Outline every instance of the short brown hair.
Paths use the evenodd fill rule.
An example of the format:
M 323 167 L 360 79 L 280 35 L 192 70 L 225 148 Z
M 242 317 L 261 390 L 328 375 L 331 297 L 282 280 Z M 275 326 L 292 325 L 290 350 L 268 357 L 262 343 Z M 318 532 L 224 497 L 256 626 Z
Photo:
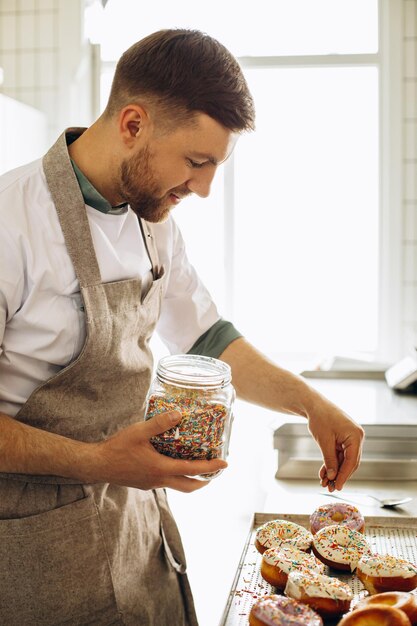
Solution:
M 131 46 L 122 56 L 117 64 L 105 115 L 113 115 L 124 106 L 139 98 L 149 98 L 163 109 L 171 116 L 183 115 L 184 119 L 197 111 L 205 113 L 233 132 L 253 130 L 255 117 L 254 103 L 241 69 L 236 59 L 221 43 L 206 34 L 196 30 L 180 29 L 167 29 L 153 33 Z

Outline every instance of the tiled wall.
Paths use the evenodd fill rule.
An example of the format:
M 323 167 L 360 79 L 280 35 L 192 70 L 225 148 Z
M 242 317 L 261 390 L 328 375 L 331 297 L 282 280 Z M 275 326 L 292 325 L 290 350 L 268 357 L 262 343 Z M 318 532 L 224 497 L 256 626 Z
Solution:
M 417 347 L 417 0 L 403 0 L 404 4 L 403 75 L 403 100 L 404 104 L 403 119 L 403 199 L 404 222 L 403 243 L 403 299 L 403 348 L 405 352 L 413 346 Z
M 60 133 L 64 126 L 90 123 L 91 92 L 89 46 L 83 39 L 83 0 L 0 0 L 0 66 L 4 71 L 4 80 L 0 88 L 2 93 L 34 107 L 46 113 L 48 121 L 48 134 L 51 141 Z

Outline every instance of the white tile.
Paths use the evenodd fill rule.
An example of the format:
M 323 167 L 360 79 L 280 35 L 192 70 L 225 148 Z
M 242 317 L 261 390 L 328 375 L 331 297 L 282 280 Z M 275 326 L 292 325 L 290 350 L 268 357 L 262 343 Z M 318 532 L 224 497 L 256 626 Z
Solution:
M 33 49 L 35 45 L 35 16 L 32 14 L 22 14 L 16 16 L 17 24 L 17 30 L 18 40 L 17 44 L 20 49 Z
M 405 0 L 404 7 L 404 25 L 405 23 L 404 33 L 406 37 L 413 37 L 417 36 L 417 0 Z
M 55 20 L 55 15 L 51 13 L 46 13 L 44 14 L 40 14 L 37 18 L 38 45 L 42 48 L 50 48 L 55 46 L 56 44 L 55 27 L 56 29 Z
M 414 39 L 404 41 L 404 76 L 407 78 L 417 78 L 417 40 Z
M 417 159 L 417 121 L 409 120 L 404 123 L 404 155 L 405 159 Z
M 56 68 L 56 55 L 51 51 L 41 51 L 36 55 L 35 62 L 37 78 L 40 87 L 52 87 L 57 84 L 58 78 Z
M 405 205 L 404 210 L 404 240 L 417 243 L 417 200 L 416 202 Z
M 404 284 L 403 289 L 403 319 L 409 322 L 413 322 L 417 321 L 417 282 L 415 283 L 408 283 Z
M 413 163 L 405 163 L 404 166 L 404 199 L 407 201 L 413 201 L 417 200 L 417 164 Z
M 4 71 L 3 78 L 3 83 L 2 88 L 5 90 L 13 89 L 16 85 L 16 54 L 8 52 L 10 53 L 2 53 L 0 60 L 0 64 Z
M 20 0 L 20 4 L 19 5 L 20 11 L 30 12 L 34 12 L 37 8 L 37 4 L 36 0 Z
M 0 0 L 0 11 L 5 12 L 16 12 L 18 4 L 18 0 Z
M 48 120 L 53 120 L 56 118 L 58 109 L 58 102 L 57 93 L 55 89 L 41 89 L 39 97 L 39 109 L 47 115 Z
M 403 278 L 405 282 L 417 282 L 417 244 L 409 243 L 405 243 L 403 247 L 403 257 L 404 265 Z
M 17 44 L 16 33 L 16 19 L 14 15 L 2 15 L 0 18 L 0 48 L 3 50 L 14 50 Z
M 18 63 L 17 72 L 19 83 L 20 88 L 30 88 L 35 86 L 36 82 L 35 70 L 34 55 L 32 52 L 21 52 L 18 56 Z
M 57 8 L 57 5 L 56 0 L 37 0 L 37 9 L 38 11 L 49 10 L 53 10 Z
M 404 111 L 405 117 L 409 119 L 412 118 L 417 119 L 417 77 L 416 79 L 404 82 Z

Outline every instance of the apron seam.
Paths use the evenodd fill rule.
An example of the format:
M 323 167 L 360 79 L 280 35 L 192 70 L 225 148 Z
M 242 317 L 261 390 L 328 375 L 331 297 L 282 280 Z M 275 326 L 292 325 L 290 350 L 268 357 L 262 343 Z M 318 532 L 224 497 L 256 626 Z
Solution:
M 123 624 L 126 624 L 122 613 L 119 608 L 116 595 L 115 587 L 111 565 L 106 542 L 101 519 L 100 512 L 94 497 L 94 491 L 92 489 L 94 506 L 96 511 L 98 521 L 103 545 L 111 581 L 113 595 L 116 609 Z

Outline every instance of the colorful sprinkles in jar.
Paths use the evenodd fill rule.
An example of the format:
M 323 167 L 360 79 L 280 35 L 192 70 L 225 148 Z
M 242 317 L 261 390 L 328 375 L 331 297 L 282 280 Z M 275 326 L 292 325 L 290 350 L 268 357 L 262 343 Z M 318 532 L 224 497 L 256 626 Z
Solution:
M 173 394 L 161 396 L 155 394 L 149 398 L 146 419 L 149 419 L 160 413 L 175 410 L 181 412 L 182 420 L 178 425 L 167 431 L 151 438 L 151 442 L 157 451 L 173 458 L 186 459 L 201 459 L 208 460 L 222 456 L 222 451 L 225 441 L 225 429 L 229 412 L 226 406 L 217 402 L 210 402 L 201 391 L 187 390 L 172 388 Z

